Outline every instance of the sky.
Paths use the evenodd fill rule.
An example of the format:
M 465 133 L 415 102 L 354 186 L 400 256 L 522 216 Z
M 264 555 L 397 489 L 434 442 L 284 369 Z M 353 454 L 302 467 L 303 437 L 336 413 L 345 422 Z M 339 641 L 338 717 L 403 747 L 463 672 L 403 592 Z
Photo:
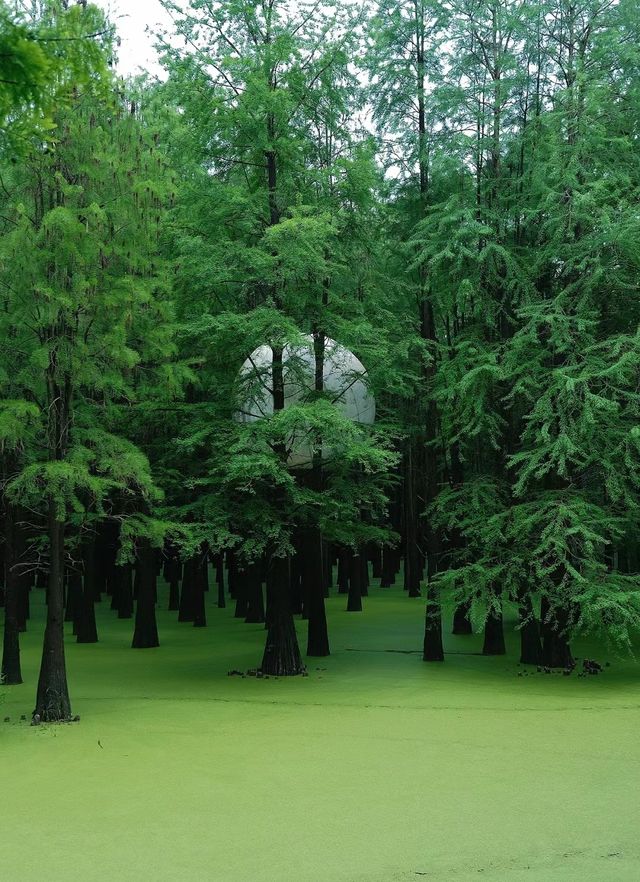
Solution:
M 153 47 L 154 40 L 152 34 L 144 32 L 148 26 L 154 30 L 158 24 L 166 27 L 171 25 L 171 18 L 164 10 L 158 0 L 92 0 L 95 4 L 108 12 L 115 23 L 122 42 L 118 52 L 118 72 L 124 76 L 137 73 L 145 69 L 156 75 L 160 75 L 161 69 L 157 62 L 157 55 Z

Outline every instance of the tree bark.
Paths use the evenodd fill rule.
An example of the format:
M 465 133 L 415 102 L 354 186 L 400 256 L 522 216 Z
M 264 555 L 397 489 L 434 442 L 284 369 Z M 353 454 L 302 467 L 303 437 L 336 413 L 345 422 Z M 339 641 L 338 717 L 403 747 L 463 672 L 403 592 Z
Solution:
M 155 607 L 156 581 L 156 564 L 154 552 L 149 539 L 143 539 L 139 542 L 136 566 L 136 614 L 132 648 L 154 648 L 159 646 Z
M 457 605 L 454 612 L 452 633 L 455 635 L 468 635 L 472 634 L 472 627 L 469 615 L 471 606 L 470 601 L 465 601 Z
M 347 611 L 362 611 L 362 567 L 360 559 L 360 548 L 354 552 L 349 549 L 349 587 L 347 607 Z
M 261 577 L 261 569 L 259 563 L 252 562 L 247 565 L 246 571 L 247 579 L 247 605 L 245 622 L 252 624 L 261 624 L 265 622 L 264 598 Z
M 21 673 L 18 610 L 19 578 L 15 568 L 15 533 L 16 529 L 15 518 L 15 508 L 8 503 L 5 507 L 4 530 L 5 540 L 4 551 L 5 620 L 4 625 L 2 667 L 2 680 L 5 685 L 17 685 L 23 682 Z
M 271 590 L 269 594 L 269 617 L 266 643 L 261 666 L 262 673 L 279 676 L 294 676 L 303 673 L 305 669 L 301 658 L 293 616 L 290 610 L 289 595 L 289 571 L 290 563 L 288 558 L 271 556 L 269 564 L 268 578 Z
M 69 721 L 71 717 L 71 706 L 68 689 L 64 647 L 64 523 L 58 520 L 55 500 L 50 498 L 48 504 L 48 529 L 50 553 L 50 572 L 46 623 L 41 664 L 34 713 L 34 720 L 41 722 Z

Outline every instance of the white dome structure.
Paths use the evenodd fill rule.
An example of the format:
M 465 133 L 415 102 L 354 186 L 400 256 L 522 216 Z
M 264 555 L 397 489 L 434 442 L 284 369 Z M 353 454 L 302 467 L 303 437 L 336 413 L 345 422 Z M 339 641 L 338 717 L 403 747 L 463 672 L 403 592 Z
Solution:
M 366 369 L 354 354 L 330 338 L 324 339 L 323 377 L 324 392 L 341 412 L 352 421 L 364 424 L 373 424 L 375 419 L 375 402 L 366 382 Z M 271 346 L 263 345 L 254 350 L 244 362 L 239 374 L 243 389 L 241 395 L 242 404 L 235 417 L 239 422 L 250 423 L 270 416 L 274 413 L 272 386 L 272 364 L 273 352 Z M 313 392 L 315 385 L 315 364 L 314 341 L 312 335 L 304 335 L 305 342 L 299 345 L 287 345 L 283 347 L 284 408 L 302 401 Z M 312 459 L 311 443 L 291 438 L 289 464 L 295 466 L 308 466 Z

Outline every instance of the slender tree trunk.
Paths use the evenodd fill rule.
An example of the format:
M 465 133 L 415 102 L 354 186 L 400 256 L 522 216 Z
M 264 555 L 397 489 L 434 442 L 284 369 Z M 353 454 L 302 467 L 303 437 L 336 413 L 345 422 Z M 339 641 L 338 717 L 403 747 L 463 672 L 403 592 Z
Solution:
M 245 622 L 252 624 L 261 624 L 265 622 L 265 618 L 264 599 L 261 576 L 261 569 L 259 563 L 255 562 L 247 563 L 247 609 Z
M 308 616 L 308 632 L 307 655 L 315 657 L 324 657 L 330 654 L 324 595 L 323 556 L 322 538 L 319 530 L 312 528 L 306 532 L 304 546 L 306 561 L 307 589 L 306 593 Z
M 469 615 L 471 606 L 470 601 L 465 601 L 457 605 L 454 612 L 452 633 L 455 635 L 468 635 L 472 634 L 472 627 Z
M 117 573 L 116 577 L 120 583 L 119 591 L 120 603 L 118 610 L 118 619 L 132 619 L 134 609 L 133 588 L 133 568 L 130 562 L 117 567 Z
M 98 642 L 98 637 L 95 613 L 96 583 L 96 569 L 95 536 L 94 532 L 90 532 L 83 538 L 82 545 L 84 572 L 83 585 L 76 621 L 77 642 L 85 644 Z
M 339 548 L 338 553 L 337 578 L 338 594 L 347 594 L 349 589 L 349 560 L 348 551 L 344 548 Z
M 248 602 L 247 565 L 243 560 L 236 558 L 235 581 L 235 599 L 236 601 L 234 613 L 234 618 L 240 618 L 245 619 L 247 615 Z
M 362 568 L 360 558 L 360 548 L 355 551 L 349 551 L 349 589 L 347 607 L 347 611 L 362 611 Z
M 16 685 L 22 683 L 19 636 L 18 607 L 19 578 L 15 569 L 15 508 L 10 504 L 5 505 L 4 531 L 5 544 L 4 551 L 5 620 L 4 625 L 2 667 L 2 680 L 5 685 Z
M 200 554 L 196 557 L 194 569 L 194 627 L 206 627 L 205 591 L 207 576 L 207 569 L 208 561 L 206 549 L 201 549 Z
M 566 608 L 559 605 L 552 607 L 547 598 L 543 596 L 541 617 L 543 638 L 542 653 L 542 661 L 545 666 L 555 668 L 573 668 L 575 664 L 571 651 L 569 641 L 569 614 Z
M 485 624 L 483 649 L 482 651 L 483 655 L 506 655 L 506 650 L 503 626 L 503 616 L 501 606 L 501 599 L 496 593 L 496 603 L 500 604 L 499 610 L 492 604 L 489 610 Z
M 225 608 L 226 606 L 224 582 L 224 575 L 223 554 L 221 551 L 216 557 L 216 578 L 218 589 L 218 595 L 217 604 L 218 608 Z
M 58 520 L 55 501 L 52 497 L 48 503 L 48 529 L 50 552 L 50 574 L 48 594 L 47 615 L 40 672 L 37 689 L 36 704 L 33 717 L 36 722 L 49 722 L 66 721 L 71 718 L 71 707 L 68 689 L 64 647 L 64 523 Z
M 525 588 L 519 594 L 519 623 L 521 652 L 520 659 L 520 664 L 534 665 L 539 666 L 542 662 L 542 648 L 540 636 L 540 628 L 534 612 L 531 596 Z
M 149 539 L 143 539 L 139 542 L 135 577 L 136 585 L 136 614 L 132 648 L 154 648 L 159 646 L 155 607 L 156 583 L 156 564 L 154 552 Z
M 195 569 L 196 569 L 194 557 L 184 561 L 182 586 L 179 609 L 178 622 L 193 622 L 195 617 L 194 600 L 194 581 L 196 577 Z

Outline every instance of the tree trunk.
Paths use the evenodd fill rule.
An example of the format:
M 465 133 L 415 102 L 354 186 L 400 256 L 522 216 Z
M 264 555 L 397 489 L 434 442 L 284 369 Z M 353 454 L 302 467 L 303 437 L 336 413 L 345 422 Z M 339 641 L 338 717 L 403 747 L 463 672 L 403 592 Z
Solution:
M 539 666 L 542 662 L 542 649 L 539 624 L 535 616 L 531 596 L 525 589 L 519 595 L 519 623 L 521 652 L 520 659 L 520 664 L 534 665 Z
M 15 533 L 16 529 L 15 520 L 15 508 L 8 503 L 5 508 L 4 529 L 4 536 L 5 540 L 4 551 L 5 618 L 4 625 L 2 667 L 2 680 L 4 685 L 17 685 L 23 682 L 21 673 L 18 613 L 18 606 L 19 578 L 15 568 Z
M 472 634 L 472 627 L 469 615 L 471 606 L 470 601 L 465 601 L 457 605 L 454 612 L 452 633 L 455 635 L 468 635 Z
M 64 523 L 57 519 L 55 499 L 50 499 L 48 505 L 48 528 L 50 552 L 50 572 L 46 624 L 41 665 L 37 689 L 36 704 L 33 715 L 36 722 L 47 722 L 68 721 L 71 717 L 71 707 L 68 689 L 64 647 Z
M 207 550 L 203 548 L 195 560 L 194 571 L 194 627 L 206 627 L 205 590 L 207 578 L 208 558 L 208 554 Z
M 542 661 L 545 666 L 556 668 L 572 668 L 576 665 L 571 652 L 569 641 L 569 614 L 566 608 L 559 606 L 551 607 L 547 598 L 543 597 L 541 617 L 543 638 L 542 651 Z
M 341 548 L 338 551 L 337 578 L 338 594 L 347 594 L 349 589 L 349 557 L 347 549 Z
M 439 589 L 430 579 L 427 584 L 427 598 L 425 618 L 425 628 L 423 650 L 423 661 L 444 661 L 444 654 L 442 636 L 441 605 L 440 600 Z
M 216 557 L 216 578 L 218 589 L 218 595 L 217 604 L 218 608 L 225 608 L 226 606 L 224 583 L 224 575 L 223 554 L 221 551 Z
M 120 583 L 119 591 L 120 603 L 118 610 L 118 619 L 131 619 L 133 616 L 134 605 L 133 598 L 133 567 L 129 562 L 116 568 L 117 572 L 116 577 Z
M 265 617 L 264 600 L 261 577 L 261 570 L 260 565 L 256 562 L 247 564 L 246 573 L 247 603 L 245 623 L 255 624 L 261 624 L 265 622 Z
M 305 556 L 305 572 L 307 585 L 305 594 L 308 619 L 308 631 L 307 656 L 324 657 L 330 655 L 324 593 L 323 543 L 320 531 L 316 528 L 311 528 L 306 533 L 303 545 Z
M 360 550 L 358 549 L 354 552 L 349 550 L 349 589 L 347 607 L 347 611 L 362 611 L 362 567 L 360 559 Z
M 178 621 L 181 622 L 193 622 L 195 617 L 194 600 L 195 600 L 194 589 L 194 581 L 196 577 L 196 567 L 194 558 L 191 558 L 184 562 L 183 571 L 182 587 L 180 599 Z
M 94 532 L 88 532 L 82 540 L 82 552 L 84 569 L 83 588 L 79 598 L 78 614 L 76 620 L 77 642 L 85 644 L 98 642 L 98 637 L 95 613 L 96 583 L 96 569 L 95 536 Z
M 154 552 L 149 539 L 144 539 L 139 542 L 135 576 L 136 586 L 136 612 L 134 633 L 132 643 L 132 648 L 154 648 L 159 646 L 155 607 L 156 581 L 156 564 Z
M 242 559 L 236 557 L 235 580 L 235 598 L 236 602 L 234 612 L 234 618 L 240 618 L 245 619 L 247 615 L 248 602 L 247 565 Z
M 485 624 L 484 635 L 484 640 L 482 654 L 487 656 L 506 655 L 506 649 L 504 637 L 502 612 L 498 611 L 491 607 L 488 614 Z
M 288 558 L 271 556 L 268 575 L 271 590 L 269 594 L 269 617 L 266 644 L 260 670 L 265 674 L 280 676 L 294 676 L 303 673 L 305 669 L 301 658 L 293 616 L 290 609 L 289 594 L 289 571 L 290 563 Z

